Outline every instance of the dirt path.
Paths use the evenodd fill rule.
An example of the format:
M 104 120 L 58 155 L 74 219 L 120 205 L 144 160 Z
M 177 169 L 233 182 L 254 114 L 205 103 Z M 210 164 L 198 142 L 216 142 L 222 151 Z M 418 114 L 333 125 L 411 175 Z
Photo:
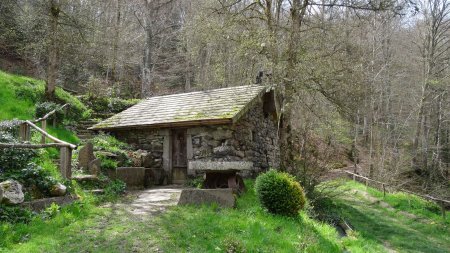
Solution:
M 127 196 L 125 200 L 119 203 L 115 203 L 114 206 L 115 208 L 119 208 L 128 213 L 134 216 L 144 218 L 148 218 L 154 215 L 160 214 L 168 207 L 177 205 L 183 186 L 173 185 L 158 187 L 144 190 L 130 191 Z M 105 207 L 112 207 L 109 205 L 105 205 Z

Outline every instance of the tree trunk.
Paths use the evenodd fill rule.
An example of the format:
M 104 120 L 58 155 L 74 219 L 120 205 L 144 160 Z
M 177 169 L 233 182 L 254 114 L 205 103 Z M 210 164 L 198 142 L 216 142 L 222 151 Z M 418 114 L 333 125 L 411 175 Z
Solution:
M 296 48 L 299 41 L 299 36 L 302 22 L 306 12 L 306 8 L 308 4 L 308 0 L 295 0 L 292 2 L 291 13 L 291 22 L 292 22 L 290 31 L 288 45 L 286 53 L 287 59 L 287 65 L 285 83 L 285 87 L 283 97 L 283 112 L 280 136 L 280 142 L 281 164 L 282 169 L 288 170 L 292 167 L 292 163 L 294 159 L 293 151 L 294 147 L 293 143 L 294 141 L 294 137 L 292 131 L 292 113 L 293 103 L 295 103 L 295 96 L 296 92 L 294 87 L 296 74 L 295 67 L 298 61 Z
M 145 22 L 145 28 L 146 26 L 145 33 L 146 37 L 145 40 L 145 44 L 143 61 L 142 74 L 142 80 L 141 95 L 143 98 L 151 96 L 152 74 L 152 51 L 153 33 L 150 21 L 148 17 Z
M 121 12 L 121 0 L 117 0 L 116 13 L 116 22 L 114 28 L 114 34 L 112 58 L 112 63 L 111 78 L 113 82 L 116 81 L 117 77 L 117 64 L 118 52 L 120 37 L 120 32 Z
M 47 77 L 45 91 L 45 95 L 48 100 L 54 100 L 55 94 L 56 85 L 57 71 L 59 51 L 58 29 L 58 25 L 61 9 L 60 0 L 50 0 L 50 8 L 49 12 L 50 16 L 49 23 L 50 31 L 49 38 L 50 36 L 50 41 L 48 45 L 48 62 Z

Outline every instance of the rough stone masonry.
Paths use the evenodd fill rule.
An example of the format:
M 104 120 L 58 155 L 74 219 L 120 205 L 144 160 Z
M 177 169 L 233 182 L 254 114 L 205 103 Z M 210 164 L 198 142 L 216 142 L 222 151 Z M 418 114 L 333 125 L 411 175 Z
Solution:
M 277 124 L 270 114 L 263 112 L 263 101 L 257 101 L 235 125 L 202 126 L 187 128 L 187 157 L 189 161 L 217 161 L 221 162 L 230 161 L 244 161 L 253 163 L 253 170 L 247 176 L 258 173 L 271 167 L 279 167 L 279 146 L 277 134 Z M 116 137 L 128 143 L 137 150 L 139 149 L 147 151 L 147 155 L 143 158 L 145 162 L 144 167 L 157 168 L 163 168 L 167 158 L 163 157 L 166 138 L 170 133 L 170 129 L 132 129 L 134 130 L 118 131 L 115 132 Z

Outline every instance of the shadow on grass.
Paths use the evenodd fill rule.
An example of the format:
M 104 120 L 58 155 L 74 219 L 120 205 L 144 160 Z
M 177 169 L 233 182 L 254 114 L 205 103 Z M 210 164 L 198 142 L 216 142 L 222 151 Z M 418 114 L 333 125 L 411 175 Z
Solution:
M 27 225 L 23 224 L 17 224 L 12 226 L 6 230 L 0 232 L 6 232 L 9 238 L 2 238 L 0 245 L 3 244 L 0 248 L 0 252 L 132 252 L 138 250 L 138 252 L 154 252 L 151 237 L 149 233 L 151 230 L 151 224 L 142 219 L 136 219 L 132 216 L 122 207 L 116 204 L 112 204 L 107 208 L 101 208 L 90 206 L 77 207 L 76 205 L 69 207 L 53 219 L 49 220 L 36 220 Z
M 346 201 L 346 203 L 341 202 L 337 203 L 337 207 L 346 219 L 351 222 L 357 232 L 366 239 L 376 241 L 382 245 L 386 245 L 400 251 L 407 252 L 448 252 L 449 245 L 448 240 L 448 230 L 440 225 L 424 224 L 413 220 L 403 216 L 399 213 L 388 212 L 380 208 L 375 207 L 367 208 L 368 203 L 356 201 Z

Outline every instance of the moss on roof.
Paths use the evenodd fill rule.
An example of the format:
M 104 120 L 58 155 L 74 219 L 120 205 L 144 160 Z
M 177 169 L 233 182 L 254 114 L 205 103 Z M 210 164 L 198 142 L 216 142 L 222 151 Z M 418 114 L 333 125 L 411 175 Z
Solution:
M 151 127 L 155 127 L 174 123 L 181 124 L 188 121 L 192 126 L 195 122 L 202 123 L 206 121 L 215 121 L 228 120 L 232 121 L 239 113 L 247 108 L 249 104 L 265 92 L 265 86 L 249 85 L 195 92 L 185 93 L 163 96 L 151 97 L 132 107 L 103 121 L 92 127 L 92 129 L 100 129 L 133 128 L 142 126 Z

